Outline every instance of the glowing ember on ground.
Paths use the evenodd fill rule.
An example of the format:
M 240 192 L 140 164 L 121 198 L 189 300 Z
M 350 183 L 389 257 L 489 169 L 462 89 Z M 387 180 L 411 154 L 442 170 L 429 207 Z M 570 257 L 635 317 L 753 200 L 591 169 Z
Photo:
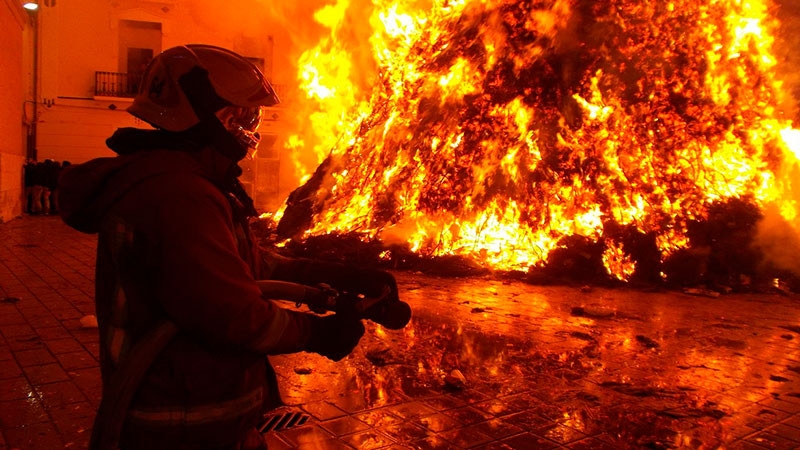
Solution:
M 332 37 L 304 55 L 301 75 L 308 97 L 319 103 L 319 112 L 309 117 L 323 136 L 316 147 L 321 159 L 330 151 L 330 160 L 318 170 L 315 189 L 307 190 L 314 217 L 302 226 L 302 237 L 339 232 L 361 232 L 364 238 L 406 243 L 413 251 L 426 255 L 467 255 L 495 269 L 523 269 L 544 265 L 569 236 L 579 236 L 604 245 L 603 262 L 610 275 L 627 280 L 638 266 L 625 242 L 609 230 L 627 229 L 652 238 L 662 260 L 674 252 L 692 246 L 687 224 L 707 218 L 710 205 L 740 198 L 759 207 L 774 206 L 790 224 L 798 214 L 789 173 L 797 173 L 800 133 L 783 111 L 791 102 L 782 86 L 773 47 L 778 24 L 767 0 L 679 0 L 668 2 L 551 0 L 547 1 L 435 0 L 427 8 L 402 2 L 372 2 L 370 42 L 379 76 L 372 92 L 354 90 L 352 59 L 334 40 L 350 3 L 341 1 L 318 12 L 316 19 L 333 30 Z

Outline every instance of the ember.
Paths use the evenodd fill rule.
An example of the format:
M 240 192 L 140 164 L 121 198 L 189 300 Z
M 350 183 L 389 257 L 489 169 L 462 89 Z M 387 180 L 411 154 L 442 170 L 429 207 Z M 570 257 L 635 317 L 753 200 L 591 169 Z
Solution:
M 395 251 L 374 253 L 385 260 L 459 255 L 485 268 L 526 272 L 533 281 L 557 277 L 654 282 L 745 284 L 764 273 L 765 252 L 757 246 L 758 224 L 766 218 L 796 236 L 800 135 L 786 112 L 794 103 L 782 86 L 773 37 L 780 27 L 767 0 L 677 0 L 670 2 L 559 0 L 540 1 L 436 0 L 427 11 L 397 2 L 374 8 L 372 44 L 379 75 L 367 102 L 352 101 L 349 116 L 336 109 L 337 118 L 339 139 L 311 178 L 288 198 L 277 228 L 280 239 L 291 238 L 296 248 L 317 237 L 345 234 Z M 321 73 L 338 49 L 330 41 L 307 53 L 302 71 L 310 99 L 324 99 Z M 791 264 L 770 263 L 768 277 L 791 276 Z M 681 273 L 694 266 L 693 275 Z

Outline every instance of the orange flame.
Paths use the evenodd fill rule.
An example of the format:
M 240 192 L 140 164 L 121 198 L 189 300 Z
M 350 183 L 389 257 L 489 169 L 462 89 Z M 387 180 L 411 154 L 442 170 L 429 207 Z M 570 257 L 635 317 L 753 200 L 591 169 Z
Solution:
M 316 200 L 319 207 L 308 235 L 356 231 L 368 239 L 403 240 L 415 251 L 431 255 L 459 254 L 472 256 L 497 269 L 523 269 L 544 263 L 563 237 L 577 235 L 598 241 L 610 222 L 655 234 L 662 256 L 691 245 L 685 232 L 687 221 L 704 218 L 709 203 L 730 198 L 751 198 L 761 206 L 776 204 L 784 218 L 793 224 L 798 212 L 790 173 L 800 157 L 800 133 L 780 108 L 791 101 L 784 96 L 772 37 L 780 25 L 768 0 L 677 0 L 667 3 L 614 0 L 603 2 L 556 0 L 535 2 L 490 0 L 373 1 L 369 7 L 343 0 L 319 10 L 314 18 L 332 32 L 301 57 L 301 87 L 318 108 L 309 118 L 318 136 L 314 144 L 289 139 L 292 149 L 313 146 L 319 162 L 330 154 L 333 162 Z M 353 45 L 340 39 L 353 12 L 368 16 L 373 67 L 354 67 Z M 603 260 L 610 274 L 624 281 L 636 270 L 622 245 L 608 240 Z M 362 81 L 373 68 L 376 81 L 371 87 Z

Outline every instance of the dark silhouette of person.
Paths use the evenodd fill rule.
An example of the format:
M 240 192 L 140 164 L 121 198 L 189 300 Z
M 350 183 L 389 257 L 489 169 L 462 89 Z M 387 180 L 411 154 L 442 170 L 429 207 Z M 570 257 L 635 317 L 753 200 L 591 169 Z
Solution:
M 24 194 L 23 209 L 24 213 L 29 214 L 33 213 L 34 194 L 34 190 L 36 175 L 36 161 L 29 158 L 23 166 L 23 174 Z
M 285 276 L 287 281 L 324 282 L 321 272 L 309 263 L 272 258 L 255 244 L 248 222 L 256 213 L 252 202 L 237 179 L 241 172 L 237 164 L 257 147 L 261 108 L 279 102 L 272 88 L 254 65 L 233 51 L 206 45 L 188 45 L 171 48 L 157 56 L 143 77 L 144 86 L 127 111 L 155 127 L 151 130 L 127 128 L 118 130 L 106 143 L 119 155 L 73 165 L 63 170 L 58 187 L 61 216 L 67 224 L 81 231 L 98 234 L 95 299 L 99 329 L 103 395 L 93 429 L 90 449 L 155 450 L 243 450 L 267 448 L 255 426 L 268 408 L 281 404 L 276 377 L 266 356 L 304 351 L 316 353 L 338 362 L 356 347 L 365 330 L 360 318 L 340 313 L 323 316 L 286 309 L 262 295 L 256 280 Z

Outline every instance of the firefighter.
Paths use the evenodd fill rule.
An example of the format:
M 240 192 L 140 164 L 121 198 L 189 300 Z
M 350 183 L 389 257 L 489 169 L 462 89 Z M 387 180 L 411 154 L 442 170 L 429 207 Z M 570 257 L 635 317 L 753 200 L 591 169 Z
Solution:
M 120 128 L 106 142 L 118 156 L 97 159 L 65 169 L 59 180 L 61 215 L 65 222 L 80 231 L 99 234 L 96 267 L 96 306 L 100 337 L 103 396 L 93 429 L 92 449 L 265 449 L 264 441 L 254 427 L 266 409 L 280 404 L 273 371 L 265 355 L 312 351 L 338 362 L 353 350 L 365 331 L 359 318 L 343 314 L 321 316 L 289 310 L 262 298 L 256 280 L 280 273 L 291 279 L 286 267 L 295 267 L 307 280 L 315 268 L 296 262 L 282 267 L 279 259 L 264 260 L 248 229 L 248 219 L 255 214 L 252 202 L 238 182 L 241 171 L 236 164 L 256 148 L 262 107 L 276 105 L 279 99 L 260 71 L 244 57 L 220 47 L 195 44 L 171 48 L 158 55 L 147 67 L 140 90 L 127 111 L 155 129 Z

